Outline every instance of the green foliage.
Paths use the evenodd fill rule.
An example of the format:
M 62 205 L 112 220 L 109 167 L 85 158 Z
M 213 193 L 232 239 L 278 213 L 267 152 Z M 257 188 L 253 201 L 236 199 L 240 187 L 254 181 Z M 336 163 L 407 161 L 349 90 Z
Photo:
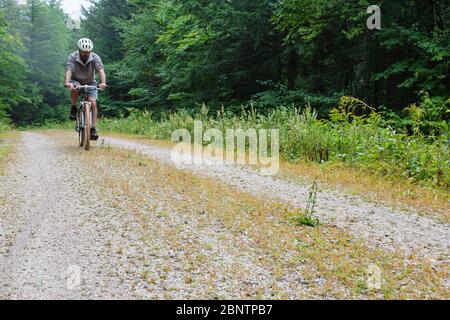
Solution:
M 0 132 L 3 132 L 11 129 L 11 126 L 3 122 L 0 122 Z
M 448 21 L 449 13 L 448 7 L 441 9 L 440 5 L 431 1 L 432 5 L 416 4 L 424 9 L 416 8 L 403 6 L 400 10 L 416 22 L 407 27 L 401 16 L 395 17 L 390 17 L 389 26 L 380 33 L 378 39 L 383 50 L 395 56 L 395 60 L 389 59 L 390 64 L 372 77 L 376 80 L 399 79 L 397 87 L 412 90 L 427 90 L 439 95 L 448 93 L 450 62 L 450 44 L 448 40 L 450 36 L 450 30 L 444 21 L 437 22 L 438 16 Z M 418 16 L 417 12 L 421 12 Z
M 104 64 L 107 75 L 108 84 L 111 89 L 106 91 L 101 97 L 102 106 L 100 112 L 109 116 L 120 116 L 126 114 L 126 107 L 135 107 L 138 105 L 145 105 L 149 102 L 139 98 L 143 92 L 132 91 L 132 83 L 136 84 L 139 81 L 140 75 L 145 69 L 134 60 L 130 61 L 124 58 L 125 47 L 128 43 L 119 36 L 122 28 L 129 29 L 125 24 L 129 20 L 134 9 L 143 5 L 138 1 L 115 0 L 113 1 L 98 0 L 88 10 L 82 9 L 83 18 L 81 22 L 81 28 L 78 38 L 85 37 L 92 39 L 94 43 L 94 51 L 101 56 Z M 141 47 L 142 38 L 140 41 L 132 44 Z M 145 54 L 138 57 L 145 62 Z M 132 24 L 130 28 L 136 26 Z
M 130 17 L 131 5 L 125 0 L 121 0 L 107 1 L 101 0 L 96 2 L 89 10 L 84 9 L 82 12 L 83 16 L 81 34 L 85 37 L 92 39 L 95 45 L 95 52 L 100 55 L 102 59 L 110 63 L 120 60 L 123 57 L 122 52 L 123 44 L 119 36 L 120 29 L 119 26 L 119 21 L 128 19 Z
M 266 0 L 256 2 L 247 0 L 236 2 L 210 1 L 183 1 L 177 0 L 167 1 L 153 0 L 134 6 L 130 4 L 129 9 L 132 13 L 129 19 L 116 19 L 113 24 L 120 29 L 120 39 L 109 40 L 122 43 L 123 58 L 113 65 L 112 79 L 118 87 L 112 96 L 121 103 L 115 107 L 122 107 L 123 111 L 126 107 L 160 109 L 195 106 L 204 102 L 213 105 L 220 105 L 223 101 L 229 104 L 247 100 L 262 87 L 257 81 L 272 78 L 278 72 L 275 57 L 275 48 L 271 45 L 276 39 L 270 19 L 270 1 Z M 105 4 L 112 1 L 101 0 L 95 8 L 89 9 L 88 18 L 92 14 L 101 16 L 109 10 Z
M 281 154 L 283 158 L 291 162 L 304 161 L 313 161 L 324 165 L 328 162 L 341 162 L 349 166 L 380 175 L 409 180 L 438 187 L 449 188 L 450 181 L 449 130 L 443 131 L 438 135 L 428 136 L 420 134 L 409 135 L 407 128 L 397 129 L 385 124 L 382 114 L 367 108 L 362 101 L 346 96 L 332 112 L 329 121 L 317 118 L 317 112 L 309 107 L 300 109 L 281 107 L 272 110 L 267 114 L 261 114 L 251 110 L 242 109 L 240 113 L 230 113 L 223 110 L 212 116 L 205 107 L 196 114 L 191 114 L 185 110 L 168 113 L 160 117 L 146 111 L 130 110 L 130 117 L 118 119 L 103 119 L 99 125 L 101 129 L 144 135 L 150 138 L 170 140 L 173 130 L 186 127 L 193 135 L 194 119 L 203 120 L 204 129 L 219 128 L 225 133 L 226 128 L 256 129 L 261 128 L 279 128 Z M 406 122 L 414 120 L 408 116 L 402 120 Z
M 449 96 L 449 24 L 450 10 L 439 1 L 419 2 L 411 0 L 402 3 L 391 1 L 382 3 L 382 30 L 372 31 L 366 28 L 368 0 L 290 0 L 236 1 L 178 0 L 126 1 L 98 0 L 85 14 L 83 25 L 86 34 L 98 39 L 98 51 L 109 59 L 108 67 L 114 90 L 109 92 L 107 115 L 126 115 L 129 107 L 159 111 L 181 108 L 191 109 L 206 103 L 214 110 L 225 104 L 230 111 L 251 101 L 262 113 L 282 105 L 299 107 L 309 103 L 322 117 L 326 116 L 341 96 L 350 95 L 357 97 L 375 108 L 387 106 L 399 112 L 404 105 L 416 102 L 417 92 L 425 89 L 433 96 Z M 98 19 L 105 23 L 97 24 Z
M 372 31 L 366 28 L 368 0 L 311 0 L 253 1 L 169 0 L 134 1 L 98 0 L 84 13 L 83 34 L 93 38 L 98 52 L 105 57 L 110 84 L 114 90 L 109 90 L 104 114 L 110 116 L 128 115 L 128 108 L 151 110 L 156 113 L 182 108 L 191 110 L 206 102 L 215 111 L 223 105 L 234 111 L 244 104 L 253 103 L 259 111 L 265 113 L 280 106 L 301 106 L 309 104 L 318 111 L 319 117 L 325 117 L 342 96 L 352 95 L 377 108 L 388 106 L 398 112 L 407 104 L 417 102 L 417 91 L 426 90 L 433 96 L 449 96 L 448 24 L 450 12 L 440 1 L 432 0 L 427 3 L 410 0 L 401 3 L 392 1 L 382 2 L 383 22 L 382 30 Z
M 450 130 L 449 126 L 450 114 L 450 98 L 438 97 L 430 97 L 426 91 L 422 91 L 419 102 L 410 105 L 404 109 L 408 116 L 402 124 L 410 127 L 414 134 L 419 135 L 438 136 Z
M 286 0 L 277 2 L 273 19 L 277 28 L 285 33 L 284 44 L 292 63 L 294 70 L 291 81 L 293 86 L 295 81 L 304 90 L 328 95 L 345 90 L 353 96 L 357 96 L 375 106 L 387 105 L 398 109 L 406 102 L 414 101 L 416 92 L 426 90 L 435 95 L 448 95 L 450 84 L 450 58 L 449 26 L 450 9 L 440 1 L 383 1 L 381 5 L 382 15 L 382 29 L 375 31 L 368 30 L 365 26 L 366 15 L 365 10 L 371 2 L 363 0 L 355 1 L 337 0 L 333 1 L 319 0 Z
M 28 2 L 26 13 L 30 20 L 31 26 L 28 31 L 29 39 L 26 45 L 28 49 L 26 60 L 30 68 L 28 77 L 29 81 L 39 87 L 44 97 L 44 101 L 51 107 L 55 106 L 60 103 L 61 99 L 65 98 L 65 92 L 62 84 L 62 80 L 65 69 L 65 65 L 70 47 L 75 47 L 74 45 L 70 46 L 69 41 L 70 32 L 65 23 L 65 15 L 62 10 L 56 2 L 52 1 L 48 3 L 40 0 L 33 0 Z
M 26 68 L 25 63 L 21 57 L 23 51 L 23 47 L 17 35 L 10 34 L 8 31 L 8 26 L 5 20 L 3 10 L 0 10 L 0 85 L 0 123 L 10 123 L 10 112 L 15 107 L 26 101 L 24 89 L 24 84 Z
M 59 83 L 67 56 L 75 47 L 75 40 L 83 35 L 95 41 L 95 51 L 101 55 L 105 63 L 110 87 L 104 102 L 103 114 L 110 116 L 127 116 L 129 108 L 158 112 L 183 108 L 192 110 L 206 103 L 215 111 L 225 104 L 229 111 L 251 103 L 264 114 L 280 106 L 298 107 L 308 104 L 318 112 L 320 118 L 326 117 L 341 96 L 350 95 L 356 97 L 388 115 L 386 120 L 396 127 L 395 115 L 385 107 L 400 113 L 406 104 L 428 109 L 417 93 L 425 90 L 433 97 L 448 97 L 450 85 L 450 29 L 448 23 L 450 16 L 450 7 L 437 0 L 424 1 L 406 0 L 402 2 L 382 1 L 382 29 L 375 31 L 366 29 L 368 0 L 263 0 L 259 1 L 163 0 L 97 0 L 83 12 L 82 31 L 72 33 L 64 25 L 65 16 L 58 1 L 30 0 L 26 6 L 18 6 L 14 0 L 0 0 L 0 6 L 8 22 L 7 33 L 24 44 L 24 50 L 18 54 L 26 64 L 27 90 L 41 93 L 42 99 L 31 97 L 26 101 L 34 116 L 21 115 L 22 106 L 15 111 L 13 121 L 19 123 L 30 123 L 47 116 L 56 116 L 56 112 L 48 111 L 67 99 Z M 445 117 L 439 121 L 424 119 L 420 125 L 421 134 L 445 131 Z M 19 104 L 14 102 L 3 103 L 2 110 L 10 109 Z M 415 123 L 399 124 L 411 131 Z
M 267 81 L 261 83 L 265 86 L 274 87 L 268 90 L 260 92 L 252 96 L 252 102 L 260 111 L 268 111 L 279 106 L 287 106 L 300 107 L 305 105 L 309 105 L 317 110 L 319 110 L 322 116 L 326 116 L 333 106 L 337 104 L 341 95 L 337 93 L 332 96 L 327 96 L 309 93 L 298 89 L 290 90 L 287 85 L 280 84 L 275 86 L 273 82 Z
M 61 117 L 54 111 L 57 105 L 67 98 L 61 83 L 64 72 L 66 59 L 68 55 L 70 32 L 65 23 L 65 16 L 58 1 L 49 1 L 35 0 L 27 1 L 27 5 L 18 5 L 15 0 L 0 0 L 1 12 L 5 14 L 7 21 L 7 39 L 3 48 L 5 52 L 1 52 L 2 57 L 6 57 L 12 67 L 8 68 L 8 61 L 3 68 L 0 61 L 0 82 L 10 82 L 10 87 L 16 91 L 2 90 L 7 101 L 2 103 L 7 105 L 7 117 L 17 124 L 24 124 L 41 123 L 49 117 Z

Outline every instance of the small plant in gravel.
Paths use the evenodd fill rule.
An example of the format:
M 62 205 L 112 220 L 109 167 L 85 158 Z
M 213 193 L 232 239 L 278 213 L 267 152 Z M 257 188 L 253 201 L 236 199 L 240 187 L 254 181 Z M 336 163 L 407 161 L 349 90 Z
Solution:
M 101 139 L 100 148 L 101 150 L 108 151 L 112 151 L 113 149 L 109 143 L 107 144 L 105 143 L 105 139 Z
M 156 216 L 161 218 L 166 217 L 170 214 L 166 211 L 163 210 L 161 211 L 156 212 Z
M 289 216 L 290 221 L 295 224 L 300 226 L 303 225 L 313 227 L 317 226 L 319 223 L 319 219 L 314 216 L 314 209 L 316 204 L 317 198 L 318 185 L 315 180 L 310 189 L 308 199 L 307 206 L 305 210 L 301 210 L 293 212 Z
M 141 271 L 141 275 L 140 273 L 142 279 L 144 280 L 148 280 L 150 274 L 148 270 Z

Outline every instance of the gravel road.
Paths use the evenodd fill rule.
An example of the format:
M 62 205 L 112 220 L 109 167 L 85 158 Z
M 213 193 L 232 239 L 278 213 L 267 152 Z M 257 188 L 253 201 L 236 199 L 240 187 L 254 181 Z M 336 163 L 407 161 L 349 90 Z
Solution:
M 249 243 L 245 236 L 237 237 L 211 219 L 205 224 L 200 223 L 198 218 L 175 213 L 166 217 L 160 217 L 152 212 L 143 212 L 148 222 L 144 231 L 139 220 L 133 213 L 136 208 L 121 196 L 117 196 L 119 205 L 111 205 L 111 200 L 117 200 L 112 193 L 107 199 L 102 192 L 90 192 L 108 187 L 100 173 L 93 170 L 83 157 L 84 151 L 76 147 L 71 139 L 70 144 L 62 144 L 47 136 L 37 133 L 24 132 L 12 161 L 6 166 L 4 176 L 0 178 L 0 299 L 188 299 L 225 298 L 238 299 L 255 297 L 264 298 L 282 297 L 296 299 L 310 297 L 295 266 L 284 278 L 275 280 L 271 267 L 259 264 L 259 257 L 264 254 L 256 249 L 236 251 L 240 247 L 248 247 Z M 140 179 L 131 172 L 125 172 L 128 179 Z M 215 257 L 204 261 L 198 259 L 208 256 Z M 173 249 L 174 242 L 180 244 L 178 250 Z M 149 198 L 147 206 L 153 205 Z M 111 178 L 116 173 L 110 172 Z
M 188 216 L 180 212 L 160 215 L 149 212 L 150 208 L 164 205 L 149 199 L 143 213 L 124 197 L 112 193 L 104 176 L 108 174 L 110 179 L 121 175 L 130 180 L 131 185 L 140 179 L 137 172 L 113 170 L 101 172 L 91 169 L 92 157 L 83 157 L 87 154 L 75 146 L 72 133 L 70 142 L 64 143 L 48 134 L 24 132 L 13 156 L 0 179 L 0 299 L 180 299 L 227 298 L 231 299 L 252 298 L 288 298 L 292 299 L 326 297 L 310 291 L 302 276 L 301 265 L 292 265 L 276 276 L 270 262 L 261 262 L 265 253 L 259 251 L 245 235 L 236 235 L 214 221 L 214 217 Z M 320 192 L 318 200 L 318 216 L 327 224 L 336 225 L 381 248 L 414 251 L 425 256 L 440 256 L 441 261 L 448 253 L 450 230 L 449 225 L 412 213 L 398 212 L 390 208 L 368 203 L 356 197 L 333 192 Z M 199 175 L 209 176 L 258 197 L 277 198 L 303 208 L 308 192 L 308 187 L 261 175 L 245 167 L 206 165 L 180 166 Z M 170 150 L 134 141 L 108 137 L 103 144 L 136 151 L 162 162 L 171 163 Z M 141 223 L 144 216 L 146 222 L 144 230 Z M 213 257 L 199 262 L 201 257 Z

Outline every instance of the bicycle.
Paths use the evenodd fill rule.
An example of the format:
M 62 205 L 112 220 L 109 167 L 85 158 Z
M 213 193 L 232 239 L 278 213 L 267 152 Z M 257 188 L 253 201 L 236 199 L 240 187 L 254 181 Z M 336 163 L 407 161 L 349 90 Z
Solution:
M 75 88 L 80 91 L 80 102 L 79 107 L 77 113 L 77 120 L 76 130 L 79 135 L 79 146 L 84 148 L 87 152 L 90 148 L 90 141 L 99 139 L 91 139 L 90 131 L 93 127 L 92 122 L 93 124 L 92 109 L 91 102 L 88 101 L 88 89 L 96 89 L 103 90 L 97 86 L 80 85 Z

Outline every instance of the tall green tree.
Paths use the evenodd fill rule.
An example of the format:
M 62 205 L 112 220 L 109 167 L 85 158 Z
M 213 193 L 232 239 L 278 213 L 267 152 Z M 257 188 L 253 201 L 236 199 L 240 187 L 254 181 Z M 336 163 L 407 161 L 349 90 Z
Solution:
M 64 92 L 62 86 L 62 82 L 65 66 L 69 51 L 70 30 L 66 27 L 65 20 L 65 15 L 60 6 L 60 1 L 51 1 L 47 2 L 39 0 L 30 0 L 28 3 L 28 12 L 31 25 L 29 31 L 28 53 L 27 60 L 30 67 L 29 80 L 39 86 L 45 98 L 46 103 L 52 106 L 56 106 L 64 96 Z
M 142 103 L 146 103 L 152 108 L 159 108 L 190 106 L 203 102 L 217 105 L 223 103 L 231 104 L 247 100 L 262 87 L 259 82 L 270 79 L 279 79 L 280 70 L 279 61 L 277 56 L 281 42 L 277 40 L 277 34 L 270 20 L 271 16 L 270 1 L 241 1 L 237 2 L 225 1 L 161 1 L 156 0 L 147 2 L 128 20 L 120 23 L 125 55 L 120 65 L 119 72 L 131 86 L 130 94 Z
M 95 51 L 106 61 L 113 62 L 122 59 L 123 45 L 120 37 L 119 36 L 119 28 L 116 22 L 119 20 L 127 20 L 130 16 L 130 10 L 134 7 L 125 0 L 101 0 L 95 1 L 91 0 L 93 5 L 88 9 L 83 8 L 82 13 L 83 17 L 82 22 L 82 32 L 84 36 L 92 39 L 95 43 Z
M 436 95 L 444 95 L 449 93 L 449 29 L 447 24 L 450 17 L 448 7 L 441 1 L 434 0 L 428 1 L 409 0 L 403 1 L 381 1 L 382 23 L 382 30 L 369 30 L 366 26 L 366 9 L 371 3 L 366 0 L 336 0 L 332 1 L 320 0 L 283 0 L 277 4 L 274 19 L 275 25 L 285 33 L 284 42 L 296 61 L 291 68 L 291 83 L 298 82 L 297 87 L 324 94 L 342 91 L 368 101 L 375 106 L 384 105 L 400 108 L 410 101 L 414 100 L 418 91 L 425 89 Z
M 24 90 L 26 74 L 26 65 L 21 56 L 22 52 L 24 49 L 17 35 L 9 33 L 7 24 L 4 15 L 3 7 L 0 11 L 0 92 L 3 92 L 0 96 L 0 121 L 5 122 L 10 122 L 12 110 L 19 105 L 27 101 Z
M 39 123 L 53 118 L 62 119 L 66 117 L 66 110 L 58 106 L 66 103 L 68 97 L 62 86 L 66 59 L 69 53 L 69 40 L 71 32 L 66 26 L 65 22 L 67 17 L 61 8 L 61 1 L 28 0 L 26 5 L 20 5 L 11 0 L 1 0 L 0 5 L 7 19 L 9 32 L 19 38 L 24 47 L 20 54 L 22 59 L 25 63 L 26 80 L 23 89 L 27 98 L 24 102 L 15 105 L 10 111 L 11 117 L 15 123 L 24 124 Z

